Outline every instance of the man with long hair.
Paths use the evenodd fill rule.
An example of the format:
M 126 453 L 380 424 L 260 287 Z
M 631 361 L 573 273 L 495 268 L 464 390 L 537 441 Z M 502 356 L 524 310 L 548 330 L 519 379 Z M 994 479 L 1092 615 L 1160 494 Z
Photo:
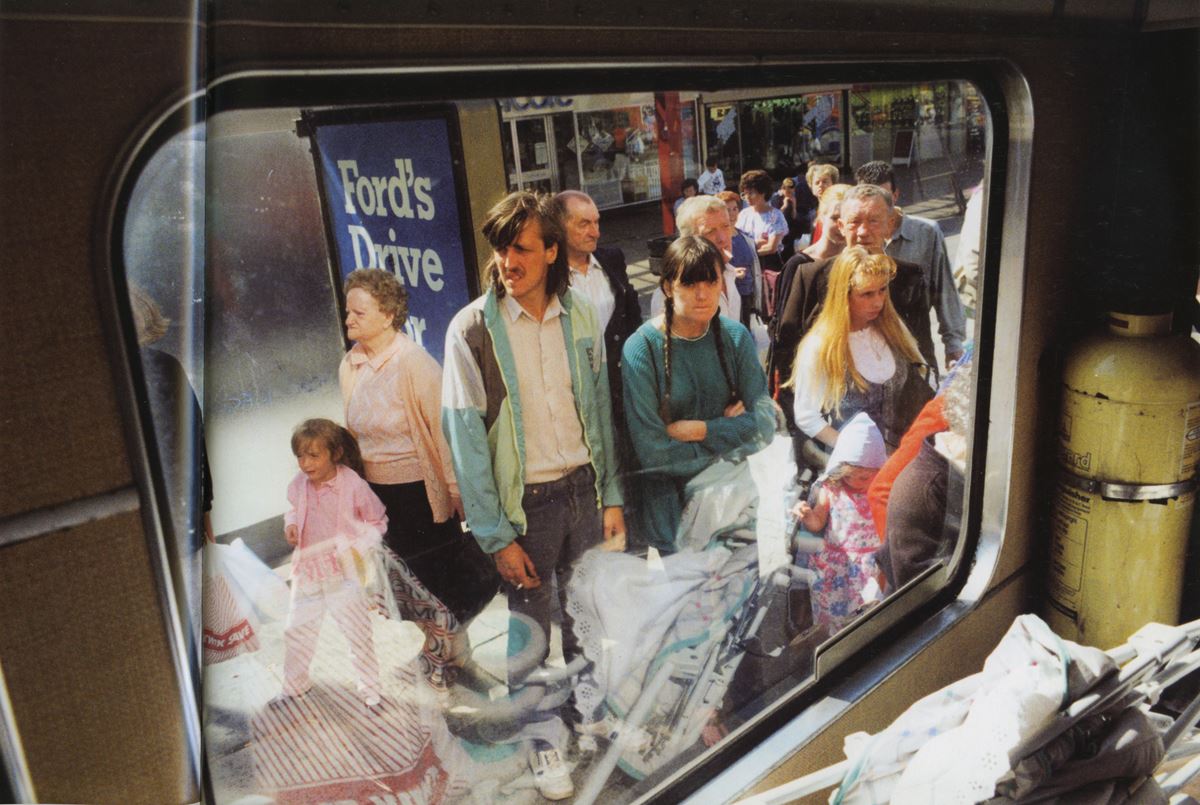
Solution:
M 481 229 L 493 250 L 488 291 L 456 314 L 447 331 L 443 380 L 443 423 L 470 528 L 484 551 L 492 555 L 504 583 L 511 614 L 532 627 L 537 663 L 547 657 L 553 608 L 552 581 L 556 581 L 562 616 L 562 650 L 568 662 L 580 653 L 564 600 L 572 569 L 581 554 L 602 542 L 616 551 L 624 548 L 624 523 L 614 444 L 603 332 L 593 305 L 570 289 L 565 234 L 551 196 L 517 191 L 491 209 Z M 573 796 L 573 784 L 560 754 L 565 738 L 561 722 L 551 713 L 538 713 L 528 732 L 537 735 L 529 761 L 539 791 L 550 800 Z M 509 685 L 517 685 L 532 668 L 517 659 L 520 638 L 530 632 L 513 618 L 509 630 Z

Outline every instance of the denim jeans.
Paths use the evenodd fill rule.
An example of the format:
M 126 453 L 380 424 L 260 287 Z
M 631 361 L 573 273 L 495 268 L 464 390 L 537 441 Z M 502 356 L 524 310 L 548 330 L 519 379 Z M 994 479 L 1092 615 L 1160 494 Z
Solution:
M 527 521 L 526 533 L 515 540 L 531 559 L 541 582 L 537 588 L 518 590 L 510 584 L 505 584 L 510 612 L 525 615 L 535 623 L 545 637 L 545 647 L 538 661 L 543 661 L 548 653 L 551 619 L 555 604 L 555 587 L 562 616 L 562 640 L 564 656 L 568 662 L 580 653 L 573 629 L 573 622 L 566 612 L 566 592 L 574 564 L 586 551 L 600 543 L 603 537 L 602 514 L 598 506 L 594 471 L 590 465 L 583 465 L 556 481 L 526 485 L 522 503 Z M 520 651 L 513 638 L 518 633 L 510 619 L 509 658 L 509 683 L 516 682 L 512 675 L 530 670 L 526 663 L 519 671 L 510 660 Z

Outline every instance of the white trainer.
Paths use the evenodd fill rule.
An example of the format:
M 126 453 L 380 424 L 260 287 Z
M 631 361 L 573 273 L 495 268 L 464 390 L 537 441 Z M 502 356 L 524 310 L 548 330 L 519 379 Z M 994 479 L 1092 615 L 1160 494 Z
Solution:
M 529 765 L 534 777 L 535 787 L 545 799 L 556 801 L 573 797 L 574 789 L 568 766 L 562 759 L 558 750 L 545 741 L 534 741 L 534 747 L 529 756 Z

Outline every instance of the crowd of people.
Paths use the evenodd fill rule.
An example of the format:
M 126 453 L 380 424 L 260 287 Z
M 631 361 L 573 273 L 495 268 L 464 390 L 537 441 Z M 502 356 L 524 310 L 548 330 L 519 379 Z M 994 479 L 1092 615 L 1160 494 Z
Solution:
M 288 488 L 287 540 L 294 548 L 284 696 L 303 696 L 311 685 L 307 670 L 326 608 L 347 637 L 362 700 L 369 708 L 380 705 L 379 669 L 366 620 L 370 585 L 361 568 L 365 556 L 383 555 L 400 617 L 416 622 L 427 637 L 421 665 L 433 687 L 446 690 L 471 656 L 465 627 L 501 590 L 514 623 L 530 624 L 537 639 L 534 663 L 516 643 L 528 630 L 510 629 L 508 683 L 514 690 L 548 656 L 553 622 L 559 624 L 563 658 L 606 668 L 606 640 L 580 640 L 574 619 L 587 619 L 588 630 L 614 620 L 604 606 L 631 607 L 646 624 L 685 598 L 673 594 L 614 604 L 606 593 L 632 582 L 635 564 L 660 562 L 677 582 L 685 568 L 705 568 L 693 590 L 713 590 L 704 579 L 753 576 L 752 563 L 729 573 L 730 534 L 744 534 L 755 509 L 746 458 L 790 434 L 798 472 L 783 483 L 811 485 L 789 514 L 810 538 L 794 557 L 812 572 L 813 622 L 832 632 L 888 591 L 901 587 L 954 547 L 969 426 L 969 355 L 964 357 L 964 316 L 938 225 L 900 212 L 896 179 L 885 162 L 861 166 L 854 186 L 838 184 L 838 169 L 820 164 L 778 188 L 763 170 L 743 173 L 734 194 L 712 159 L 699 181 L 688 181 L 675 208 L 679 237 L 666 250 L 648 321 L 644 321 L 621 251 L 600 246 L 599 209 L 584 192 L 512 193 L 491 209 L 481 228 L 492 252 L 484 293 L 456 314 L 447 330 L 443 366 L 404 332 L 407 298 L 396 276 L 379 268 L 354 271 L 345 279 L 346 335 L 354 343 L 339 367 L 345 423 L 311 420 L 298 427 L 292 445 L 300 471 Z M 623 712 L 605 712 L 608 691 L 598 671 L 587 677 L 591 694 L 527 716 L 528 759 L 539 791 L 549 800 L 571 797 L 574 785 L 562 759 L 573 736 Z M 726 483 L 750 491 L 746 499 L 703 500 L 710 486 Z M 946 365 L 939 367 L 932 340 L 931 309 L 937 317 Z M 751 323 L 769 331 L 770 353 L 762 362 Z M 611 690 L 634 683 L 624 665 Z M 946 394 L 934 394 L 943 369 L 950 368 Z M 609 635 L 609 643 L 644 639 L 636 633 Z M 574 570 L 587 561 L 587 580 L 573 581 Z

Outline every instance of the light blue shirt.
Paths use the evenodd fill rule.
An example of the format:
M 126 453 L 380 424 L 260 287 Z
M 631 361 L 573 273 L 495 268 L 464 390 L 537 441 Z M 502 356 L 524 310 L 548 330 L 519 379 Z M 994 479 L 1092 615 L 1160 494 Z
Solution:
M 945 350 L 949 354 L 961 353 L 965 337 L 965 315 L 955 286 L 944 237 L 937 223 L 931 220 L 911 215 L 903 215 L 899 226 L 884 250 L 890 257 L 920 266 L 924 273 L 939 325 L 939 331 Z

